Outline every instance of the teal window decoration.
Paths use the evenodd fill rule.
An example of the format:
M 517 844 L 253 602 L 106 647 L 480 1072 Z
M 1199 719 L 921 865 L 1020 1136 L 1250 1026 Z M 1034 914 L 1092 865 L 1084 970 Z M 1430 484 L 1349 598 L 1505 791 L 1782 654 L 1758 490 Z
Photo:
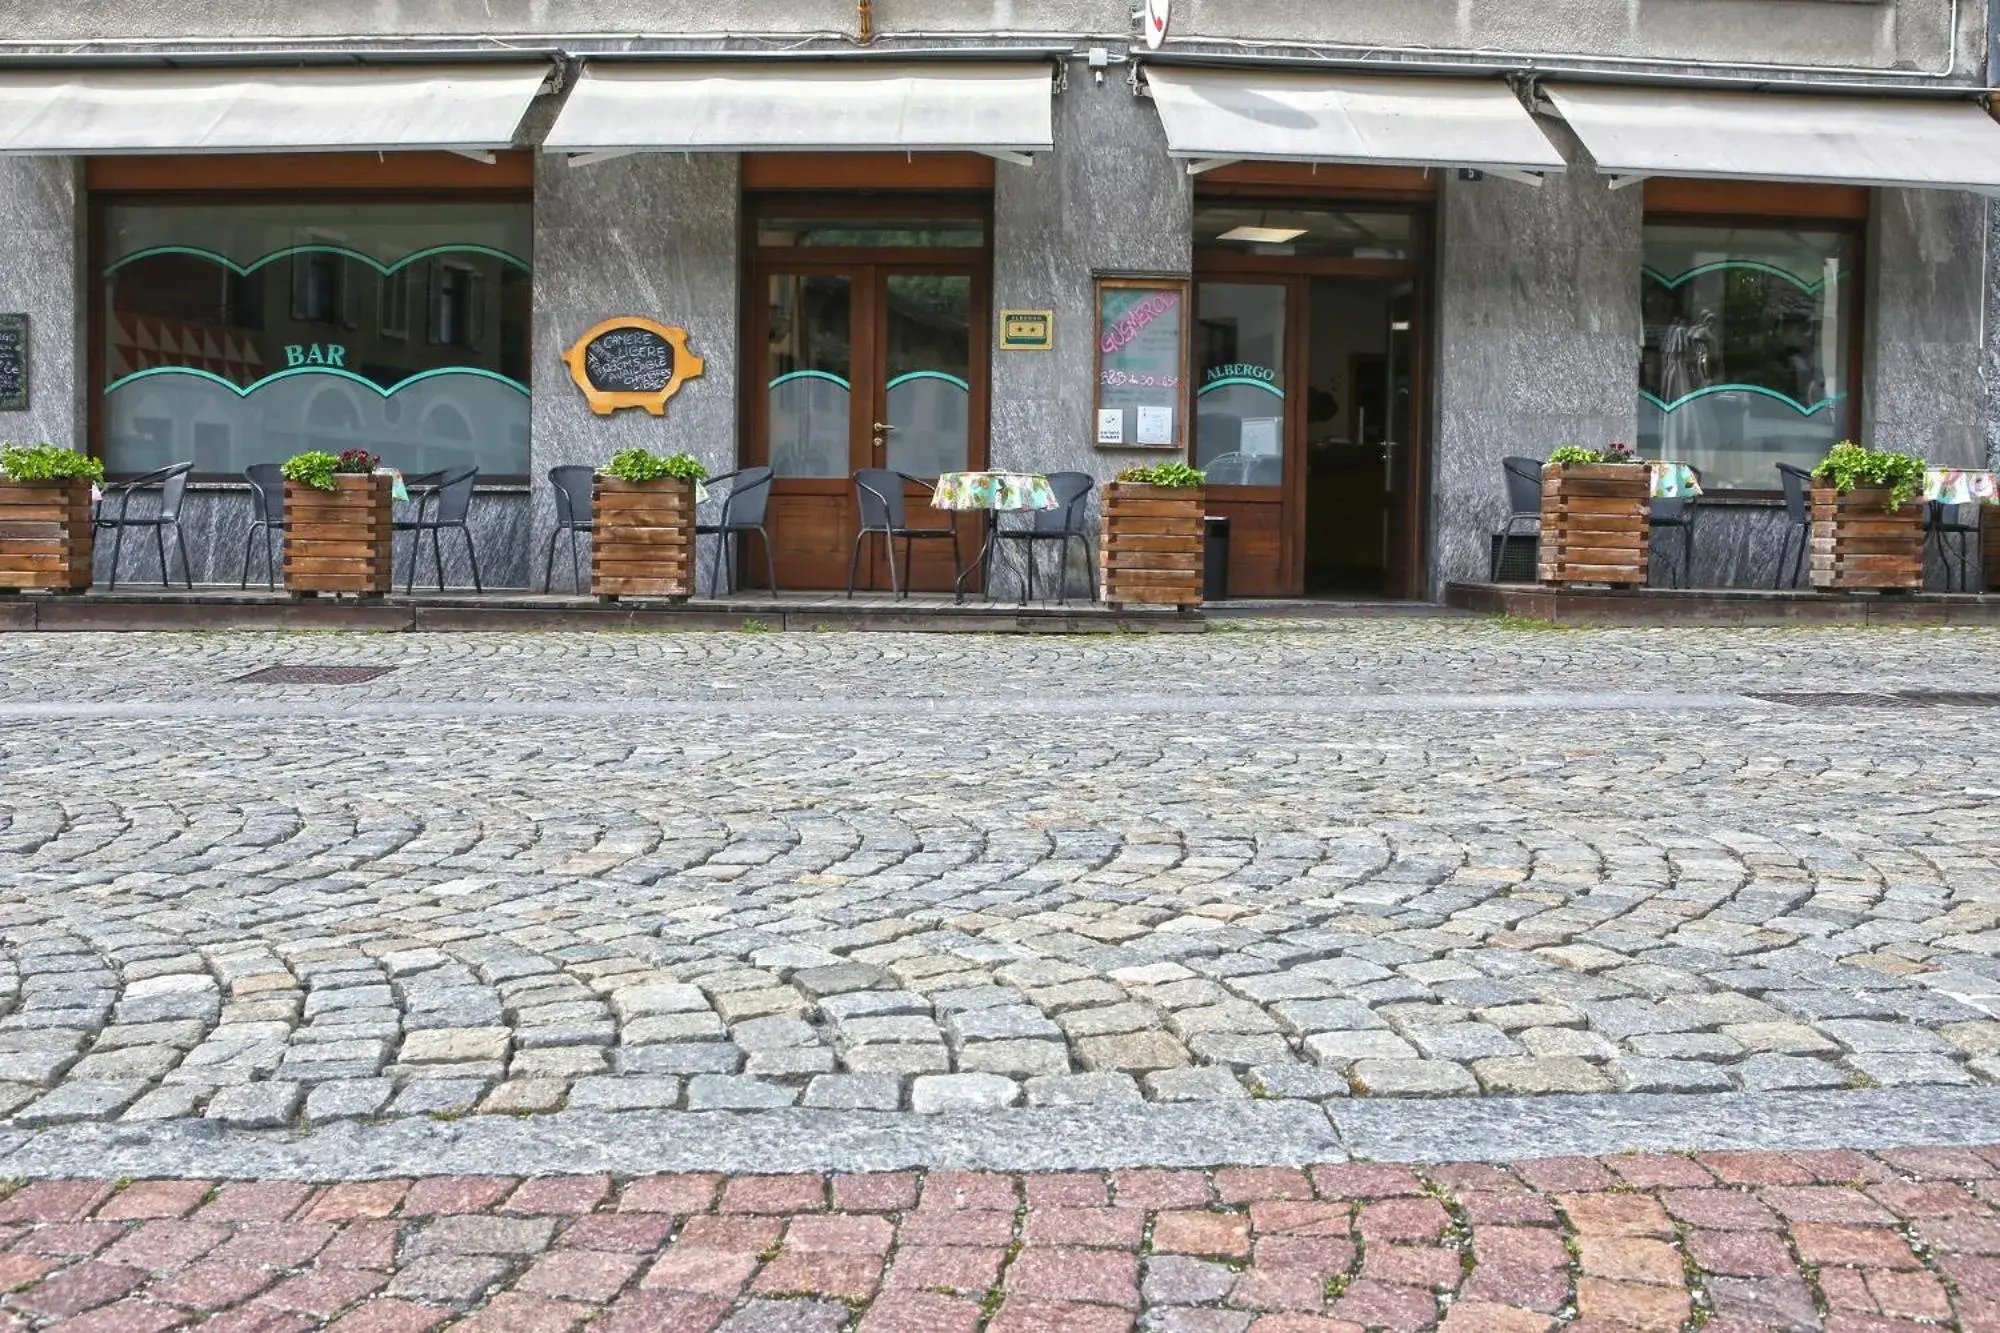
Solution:
M 1850 371 L 1854 323 L 1854 236 L 1841 232 L 1651 223 L 1644 228 L 1644 259 L 1640 279 L 1645 328 L 1639 370 L 1639 451 L 1696 467 L 1707 489 L 1775 490 L 1778 462 L 1810 467 L 1837 441 L 1850 433 Z
M 235 476 L 248 466 L 311 450 L 365 449 L 410 475 L 471 464 L 493 479 L 525 477 L 529 470 L 532 207 L 524 202 L 196 202 L 112 204 L 104 211 L 101 327 L 104 407 L 103 454 L 112 473 L 134 473 L 193 458 L 198 476 Z

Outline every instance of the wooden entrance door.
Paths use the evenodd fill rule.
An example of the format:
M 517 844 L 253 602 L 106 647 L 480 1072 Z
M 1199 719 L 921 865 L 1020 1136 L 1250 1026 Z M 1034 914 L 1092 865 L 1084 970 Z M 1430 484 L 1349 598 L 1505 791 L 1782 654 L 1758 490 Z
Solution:
M 942 471 L 984 467 L 987 454 L 987 280 L 983 264 L 963 262 L 817 261 L 788 257 L 760 260 L 755 273 L 750 434 L 744 454 L 750 462 L 768 462 L 775 474 L 768 517 L 778 581 L 782 589 L 844 589 L 859 527 L 852 473 L 879 466 L 931 481 Z M 915 542 L 912 570 L 898 573 L 904 586 L 918 590 L 949 591 L 955 570 L 948 543 Z M 891 579 L 882 541 L 866 540 L 856 587 L 887 590 Z M 908 522 L 917 527 L 945 526 L 950 516 L 930 508 L 928 490 L 914 485 L 904 488 Z M 982 535 L 976 521 L 960 522 L 959 559 L 970 563 Z

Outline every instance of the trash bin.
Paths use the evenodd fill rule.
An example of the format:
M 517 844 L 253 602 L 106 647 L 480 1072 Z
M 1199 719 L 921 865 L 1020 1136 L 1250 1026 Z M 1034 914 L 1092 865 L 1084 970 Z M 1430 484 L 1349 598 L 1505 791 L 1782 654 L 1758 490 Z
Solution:
M 1228 599 L 1228 575 L 1230 532 L 1230 521 L 1227 517 L 1205 516 L 1204 583 L 1204 601 L 1216 602 Z

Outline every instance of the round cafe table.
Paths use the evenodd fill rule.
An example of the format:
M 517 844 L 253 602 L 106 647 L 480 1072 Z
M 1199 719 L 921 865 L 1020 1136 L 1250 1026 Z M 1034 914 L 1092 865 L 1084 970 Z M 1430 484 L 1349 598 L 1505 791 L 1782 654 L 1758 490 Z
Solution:
M 940 511 L 983 511 L 985 531 L 979 556 L 972 566 L 960 574 L 954 584 L 955 601 L 963 603 L 965 581 L 975 569 L 981 572 L 983 583 L 998 542 L 998 515 L 1002 513 L 1054 510 L 1060 505 L 1045 474 L 982 470 L 946 472 L 939 475 L 931 503 Z M 990 584 L 986 587 L 989 600 L 992 596 Z M 1022 605 L 1027 596 L 1023 583 Z

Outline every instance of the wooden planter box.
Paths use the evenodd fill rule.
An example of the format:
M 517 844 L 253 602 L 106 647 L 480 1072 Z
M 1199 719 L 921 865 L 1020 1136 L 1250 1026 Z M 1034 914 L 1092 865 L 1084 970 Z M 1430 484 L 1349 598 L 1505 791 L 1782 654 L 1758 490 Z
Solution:
M 1857 489 L 1839 495 L 1832 487 L 1815 484 L 1811 492 L 1811 535 L 1810 580 L 1814 588 L 1824 590 L 1921 590 L 1924 574 L 1924 505 L 1919 498 L 1906 501 L 1900 510 L 1888 510 L 1886 489 Z
M 1113 482 L 1104 487 L 1099 553 L 1103 599 L 1115 608 L 1129 603 L 1171 605 L 1190 610 L 1203 599 L 1205 530 L 1205 490 Z
M 77 592 L 89 588 L 92 577 L 93 531 L 91 519 L 91 483 L 86 479 L 39 482 L 0 481 L 0 592 L 42 589 Z
M 691 482 L 669 479 L 638 484 L 600 475 L 595 479 L 592 552 L 592 591 L 603 600 L 629 596 L 685 599 L 693 593 L 696 514 L 694 492 Z
M 1649 564 L 1651 472 L 1646 466 L 1631 464 L 1584 464 L 1546 467 L 1544 471 L 1539 566 L 1539 578 L 1546 584 L 1598 583 L 1626 587 L 1642 587 L 1647 581 Z
M 284 487 L 283 573 L 286 589 L 298 597 L 338 592 L 377 597 L 388 592 L 393 584 L 392 547 L 392 480 L 388 475 L 336 475 L 336 490 L 329 492 L 287 481 Z

